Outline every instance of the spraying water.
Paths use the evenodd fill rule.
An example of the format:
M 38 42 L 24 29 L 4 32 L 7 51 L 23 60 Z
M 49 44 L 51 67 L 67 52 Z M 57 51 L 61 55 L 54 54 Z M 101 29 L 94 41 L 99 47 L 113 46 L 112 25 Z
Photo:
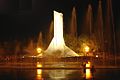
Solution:
M 89 36 L 89 38 L 92 34 L 92 32 L 93 20 L 92 22 L 93 16 L 91 4 L 89 4 L 87 10 L 84 20 L 83 31 L 83 33 Z
M 76 11 L 75 7 L 73 7 L 71 19 L 70 28 L 70 35 L 76 37 L 77 37 L 77 24 Z
M 103 35 L 103 17 L 102 19 L 103 15 L 102 17 L 102 11 L 101 0 L 99 0 L 98 10 L 97 15 L 97 24 L 96 28 L 97 26 L 96 35 L 97 39 L 99 43 L 101 51 L 102 50 L 104 50 L 104 48 L 102 47 L 104 47 L 103 43 L 104 45 L 103 40 L 104 42 Z
M 80 56 L 77 54 L 65 45 L 64 39 L 63 36 L 63 14 L 58 12 L 54 11 L 54 36 L 47 49 L 44 53 L 44 57 L 45 55 L 47 58 L 48 54 L 50 56 L 59 57 L 74 56 Z
M 44 46 L 43 45 L 42 36 L 42 32 L 40 32 L 38 38 L 37 44 L 37 48 Z

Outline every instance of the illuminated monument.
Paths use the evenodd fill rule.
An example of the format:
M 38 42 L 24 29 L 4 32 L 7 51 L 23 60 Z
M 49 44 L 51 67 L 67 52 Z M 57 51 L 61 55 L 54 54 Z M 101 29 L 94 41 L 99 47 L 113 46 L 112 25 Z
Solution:
M 77 54 L 72 50 L 66 46 L 64 41 L 63 34 L 63 14 L 58 12 L 54 11 L 54 36 L 52 40 L 47 49 L 47 50 L 44 51 L 43 56 L 45 57 L 49 56 L 60 57 L 67 57 L 76 56 L 80 56 Z

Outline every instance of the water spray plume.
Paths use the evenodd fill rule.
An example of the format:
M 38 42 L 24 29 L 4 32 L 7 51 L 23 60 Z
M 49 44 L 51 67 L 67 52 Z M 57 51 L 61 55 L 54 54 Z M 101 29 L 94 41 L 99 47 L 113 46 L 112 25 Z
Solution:
M 47 49 L 48 50 L 45 50 L 43 55 L 46 57 L 49 55 L 49 56 L 53 56 L 58 55 L 55 57 L 60 57 L 75 56 L 80 56 L 77 54 L 65 45 L 64 39 L 63 36 L 63 14 L 58 12 L 54 11 L 54 36 Z

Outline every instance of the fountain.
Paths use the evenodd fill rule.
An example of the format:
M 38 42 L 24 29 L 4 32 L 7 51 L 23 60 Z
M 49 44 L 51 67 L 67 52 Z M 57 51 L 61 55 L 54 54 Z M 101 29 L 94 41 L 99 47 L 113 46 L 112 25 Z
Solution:
M 37 48 L 41 48 L 43 46 L 42 37 L 42 32 L 40 32 L 38 38 L 37 44 Z
M 35 50 L 33 40 L 31 39 L 28 44 L 28 46 L 23 50 L 28 53 L 30 53 L 26 55 L 28 56 L 32 56 L 35 55 Z
M 50 24 L 47 35 L 47 44 L 49 44 L 53 37 L 54 30 L 53 32 L 54 28 L 54 24 L 53 19 L 50 23 Z
M 49 56 L 58 57 L 67 57 L 76 56 L 80 56 L 77 54 L 72 50 L 66 46 L 64 41 L 63 34 L 63 14 L 58 12 L 54 11 L 54 36 L 52 40 L 47 49 L 47 50 L 44 51 L 43 56 L 44 57 L 48 57 L 46 56 L 51 57 Z M 38 56 L 39 58 L 39 55 Z
M 73 7 L 71 19 L 70 30 L 70 35 L 76 37 L 77 37 L 77 22 L 76 15 L 76 11 L 75 7 Z
M 85 13 L 85 18 L 83 22 L 83 24 L 82 33 L 83 33 L 88 36 L 91 37 L 92 33 L 93 25 L 93 13 L 92 9 L 91 4 L 89 4 L 87 10 L 86 15 Z
M 101 50 L 104 50 L 103 43 L 103 20 L 102 16 L 103 18 L 102 11 L 101 0 L 99 2 L 97 16 L 97 21 L 96 19 L 97 23 L 96 22 L 97 26 L 96 24 L 97 29 L 95 30 L 96 32 L 96 39 L 98 40 Z
M 105 29 L 104 34 L 105 32 L 104 36 L 105 40 L 105 46 L 107 46 L 106 51 L 109 53 L 113 51 L 114 51 L 115 54 L 116 52 L 116 45 L 115 34 L 114 21 L 113 17 L 114 18 L 113 16 L 112 5 L 112 0 L 107 0 L 106 6 L 106 10 L 105 23 Z M 109 35 L 108 36 L 108 34 L 109 34 Z

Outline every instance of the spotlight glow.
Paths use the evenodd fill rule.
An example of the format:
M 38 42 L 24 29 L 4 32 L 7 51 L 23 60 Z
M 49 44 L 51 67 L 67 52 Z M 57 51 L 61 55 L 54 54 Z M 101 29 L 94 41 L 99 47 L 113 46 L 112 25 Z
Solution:
M 95 56 L 98 58 L 98 55 Z
M 90 48 L 87 46 L 85 46 L 85 52 L 89 52 Z
M 41 65 L 38 61 L 37 64 L 37 68 L 38 68 L 42 67 L 42 63 Z
M 37 53 L 41 53 L 42 49 L 41 48 L 37 48 Z

